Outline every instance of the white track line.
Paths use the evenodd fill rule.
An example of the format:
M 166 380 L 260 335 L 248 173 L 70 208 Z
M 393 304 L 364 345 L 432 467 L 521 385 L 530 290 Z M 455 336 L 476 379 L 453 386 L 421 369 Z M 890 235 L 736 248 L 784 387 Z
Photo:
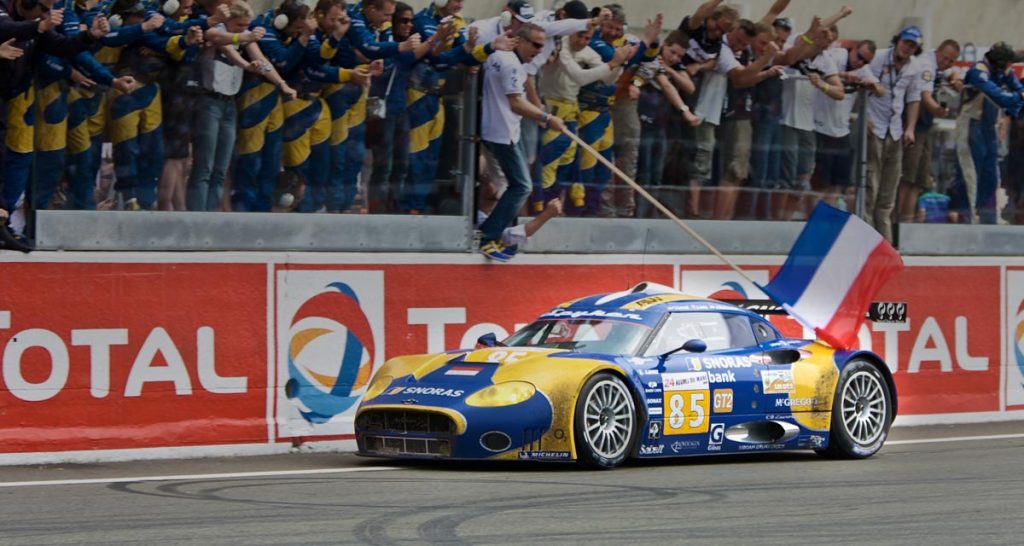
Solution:
M 995 435 L 979 436 L 961 437 L 935 438 L 908 440 L 887 441 L 885 445 L 904 445 L 934 443 L 957 442 L 974 441 L 1011 439 L 1024 438 L 1024 434 L 1008 434 L 1004 435 Z
M 270 471 L 180 475 L 164 475 L 133 477 L 57 480 L 9 482 L 0 482 L 0 487 L 19 487 L 94 484 L 123 483 L 130 482 L 159 481 L 204 480 L 262 477 L 291 476 L 379 471 L 398 470 L 400 467 L 359 467 L 355 468 L 341 468 Z

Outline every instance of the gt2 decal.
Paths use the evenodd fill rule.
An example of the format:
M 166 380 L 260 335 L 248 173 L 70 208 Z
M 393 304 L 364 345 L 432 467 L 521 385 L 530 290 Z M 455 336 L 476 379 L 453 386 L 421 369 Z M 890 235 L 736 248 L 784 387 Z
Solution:
M 734 398 L 732 389 L 716 389 L 713 393 L 713 409 L 715 413 L 731 413 L 733 409 Z

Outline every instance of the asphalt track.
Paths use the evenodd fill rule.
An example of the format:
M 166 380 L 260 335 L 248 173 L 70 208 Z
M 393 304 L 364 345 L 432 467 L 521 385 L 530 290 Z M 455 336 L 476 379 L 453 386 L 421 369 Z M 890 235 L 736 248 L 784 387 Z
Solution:
M 830 461 L 805 453 L 733 456 L 631 464 L 613 471 L 585 471 L 559 464 L 402 464 L 344 454 L 311 454 L 264 457 L 29 467 L 0 467 L 0 544 L 534 544 L 630 545 L 635 544 L 989 544 L 1024 544 L 1024 423 L 894 429 L 888 445 L 874 458 L 863 461 Z

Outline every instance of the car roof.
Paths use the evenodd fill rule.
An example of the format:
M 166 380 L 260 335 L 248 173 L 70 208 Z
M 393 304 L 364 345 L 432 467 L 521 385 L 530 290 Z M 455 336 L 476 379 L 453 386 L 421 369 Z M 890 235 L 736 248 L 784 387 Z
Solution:
M 567 302 L 560 305 L 543 315 L 540 319 L 567 318 L 579 318 L 586 319 L 603 318 L 643 323 L 652 327 L 667 312 L 703 311 L 752 313 L 746 310 L 731 304 L 711 299 L 688 295 L 666 286 L 654 283 L 645 282 L 625 291 L 588 296 Z

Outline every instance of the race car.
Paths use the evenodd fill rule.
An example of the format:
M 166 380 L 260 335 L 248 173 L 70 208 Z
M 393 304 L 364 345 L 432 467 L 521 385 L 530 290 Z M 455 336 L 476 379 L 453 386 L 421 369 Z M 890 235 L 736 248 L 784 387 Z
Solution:
M 629 458 L 641 459 L 784 450 L 811 450 L 836 458 L 867 458 L 882 448 L 897 409 L 896 389 L 889 367 L 873 352 L 858 350 L 837 350 L 819 341 L 787 338 L 763 315 L 731 303 L 694 297 L 654 283 L 642 283 L 627 291 L 585 297 L 559 305 L 499 343 L 492 334 L 480 337 L 477 347 L 438 354 L 397 357 L 385 363 L 373 378 L 355 415 L 355 431 L 359 455 L 416 459 L 574 461 L 595 468 L 614 468 Z

